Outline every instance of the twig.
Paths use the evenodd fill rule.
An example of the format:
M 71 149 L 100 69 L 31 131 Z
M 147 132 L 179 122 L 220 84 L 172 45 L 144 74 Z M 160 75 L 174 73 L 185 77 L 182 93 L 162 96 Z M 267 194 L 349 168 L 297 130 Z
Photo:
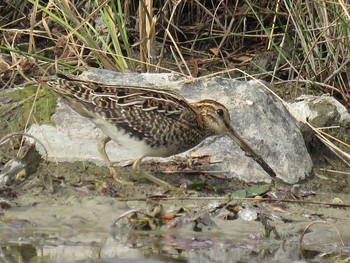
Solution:
M 155 196 L 151 196 L 153 197 L 137 198 L 120 198 L 116 200 L 121 201 L 146 201 L 150 199 L 153 199 L 165 201 L 189 201 L 193 200 L 202 201 L 219 201 L 242 200 L 248 201 L 275 202 L 293 203 L 306 204 L 310 204 L 325 205 L 333 207 L 350 207 L 350 204 L 344 204 L 324 202 L 319 201 L 305 200 L 282 199 L 270 198 L 263 198 L 259 199 L 253 198 L 232 198 L 227 196 L 225 197 L 177 197 Z
M 329 169 L 320 168 L 320 171 L 327 172 L 329 172 L 337 174 L 346 175 L 350 175 L 350 173 L 348 172 L 339 171 L 335 170 Z
M 343 246 L 345 245 L 343 240 L 338 229 L 337 229 L 335 225 L 332 224 L 325 221 L 316 221 L 311 223 L 304 229 L 304 230 L 300 237 L 299 241 L 300 253 L 302 258 L 304 258 L 302 254 L 302 252 L 301 248 L 303 239 L 306 233 L 309 229 L 312 226 L 316 224 L 323 224 L 330 225 L 336 232 L 339 238 L 342 245 Z

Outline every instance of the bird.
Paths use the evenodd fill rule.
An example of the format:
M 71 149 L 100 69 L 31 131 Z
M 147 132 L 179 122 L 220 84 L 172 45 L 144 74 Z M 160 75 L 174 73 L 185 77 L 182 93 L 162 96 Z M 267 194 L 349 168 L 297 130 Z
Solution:
M 148 173 L 142 173 L 140 166 L 144 157 L 167 157 L 181 153 L 193 148 L 210 136 L 228 136 L 236 143 L 270 175 L 272 179 L 276 178 L 275 172 L 265 161 L 236 131 L 231 124 L 229 111 L 223 104 L 211 99 L 206 99 L 191 103 L 176 92 L 160 88 L 117 85 L 108 85 L 97 82 L 82 80 L 77 77 L 57 74 L 57 76 L 45 77 L 35 77 L 38 83 L 51 89 L 60 95 L 68 104 L 72 108 L 81 115 L 91 120 L 105 135 L 98 143 L 98 150 L 113 176 L 114 180 L 121 184 L 131 184 L 131 182 L 122 178 L 119 171 L 114 168 L 106 152 L 106 144 L 111 140 L 137 152 L 139 158 L 134 161 L 133 168 L 135 174 L 141 174 L 147 179 L 161 186 L 172 187 L 168 183 L 155 177 Z

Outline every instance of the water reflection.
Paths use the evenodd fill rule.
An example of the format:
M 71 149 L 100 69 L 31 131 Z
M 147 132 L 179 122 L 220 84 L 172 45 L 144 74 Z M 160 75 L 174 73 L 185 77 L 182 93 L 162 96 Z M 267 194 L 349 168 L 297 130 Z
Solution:
M 125 229 L 121 231 L 101 232 L 80 232 L 68 238 L 61 238 L 59 232 L 54 233 L 52 228 L 47 234 L 42 232 L 27 221 L 22 226 L 26 231 L 18 231 L 19 222 L 15 224 L 14 231 L 6 231 L 6 241 L 1 241 L 1 254 L 2 262 L 246 262 L 252 260 L 270 262 L 287 262 L 300 260 L 298 242 L 291 240 L 278 241 L 274 240 L 249 240 L 248 238 L 239 240 L 232 235 L 232 239 L 223 238 L 217 233 L 204 233 L 196 234 L 185 232 L 176 233 L 172 231 L 154 231 L 150 232 L 142 231 L 129 231 Z M 319 250 L 312 251 L 304 251 L 309 259 L 316 259 L 320 254 Z M 32 227 L 32 231 L 28 231 L 28 224 Z

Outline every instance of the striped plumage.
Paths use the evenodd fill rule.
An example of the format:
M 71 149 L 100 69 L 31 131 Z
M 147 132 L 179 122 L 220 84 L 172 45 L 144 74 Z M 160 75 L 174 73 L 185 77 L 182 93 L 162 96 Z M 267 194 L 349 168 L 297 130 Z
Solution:
M 38 78 L 37 81 L 41 84 L 49 87 L 61 95 L 73 109 L 83 116 L 92 120 L 104 133 L 108 138 L 104 140 L 100 148 L 107 164 L 112 166 L 104 150 L 105 144 L 111 139 L 125 146 L 130 147 L 139 152 L 140 158 L 147 156 L 165 157 L 177 154 L 193 148 L 206 138 L 213 135 L 227 135 L 237 143 L 257 161 L 267 173 L 274 177 L 276 176 L 272 169 L 234 130 L 231 126 L 229 112 L 223 105 L 213 100 L 208 99 L 193 103 L 189 103 L 180 95 L 171 91 L 146 87 L 139 87 L 107 85 L 89 81 L 85 81 L 60 75 L 53 78 Z M 141 159 L 136 163 L 140 164 Z

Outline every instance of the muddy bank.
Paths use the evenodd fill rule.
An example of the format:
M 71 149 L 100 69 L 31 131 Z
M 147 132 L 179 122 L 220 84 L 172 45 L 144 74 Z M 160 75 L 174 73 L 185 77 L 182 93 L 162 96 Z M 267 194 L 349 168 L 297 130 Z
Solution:
M 200 199 L 205 194 L 167 192 L 156 186 L 147 183 L 135 181 L 135 186 L 128 188 L 117 186 L 108 176 L 100 175 L 84 177 L 90 169 L 88 164 L 83 170 L 79 164 L 66 167 L 61 165 L 55 167 L 50 165 L 47 169 L 57 177 L 53 179 L 53 192 L 48 188 L 43 188 L 39 177 L 34 177 L 12 189 L 7 191 L 6 206 L 3 202 L 1 241 L 3 258 L 22 260 L 26 262 L 58 262 L 119 262 L 123 260 L 137 262 L 238 262 L 253 260 L 275 262 L 287 262 L 304 258 L 328 262 L 340 258 L 348 256 L 350 252 L 349 213 L 348 208 L 340 208 L 316 204 L 309 204 L 265 202 L 242 200 L 227 201 L 211 191 L 210 198 Z M 153 201 L 167 212 L 175 213 L 184 208 L 191 216 L 181 227 L 174 227 L 173 222 L 168 221 L 152 230 L 136 230 L 129 224 L 114 225 L 115 221 L 127 212 L 134 211 L 149 214 L 147 196 L 157 195 L 174 199 Z M 313 201 L 332 202 L 335 198 L 348 203 L 350 196 L 346 194 L 317 191 L 317 194 L 302 199 Z M 254 221 L 247 221 L 239 217 L 227 219 L 226 213 L 230 206 L 243 210 L 250 209 L 258 216 Z M 233 189 L 234 182 L 216 179 L 215 186 L 227 192 L 228 182 Z M 279 185 L 278 188 L 269 188 L 271 192 L 285 192 L 289 189 Z M 303 231 L 314 222 L 304 237 L 300 251 L 299 242 Z M 269 229 L 262 221 L 262 214 L 266 217 L 273 230 Z M 211 210 L 219 204 L 226 204 L 226 210 Z M 145 201 L 133 201 L 132 197 L 145 198 Z M 70 178 L 68 171 L 76 174 Z M 236 190 L 243 189 L 238 184 Z M 202 180 L 197 176 L 196 180 Z

